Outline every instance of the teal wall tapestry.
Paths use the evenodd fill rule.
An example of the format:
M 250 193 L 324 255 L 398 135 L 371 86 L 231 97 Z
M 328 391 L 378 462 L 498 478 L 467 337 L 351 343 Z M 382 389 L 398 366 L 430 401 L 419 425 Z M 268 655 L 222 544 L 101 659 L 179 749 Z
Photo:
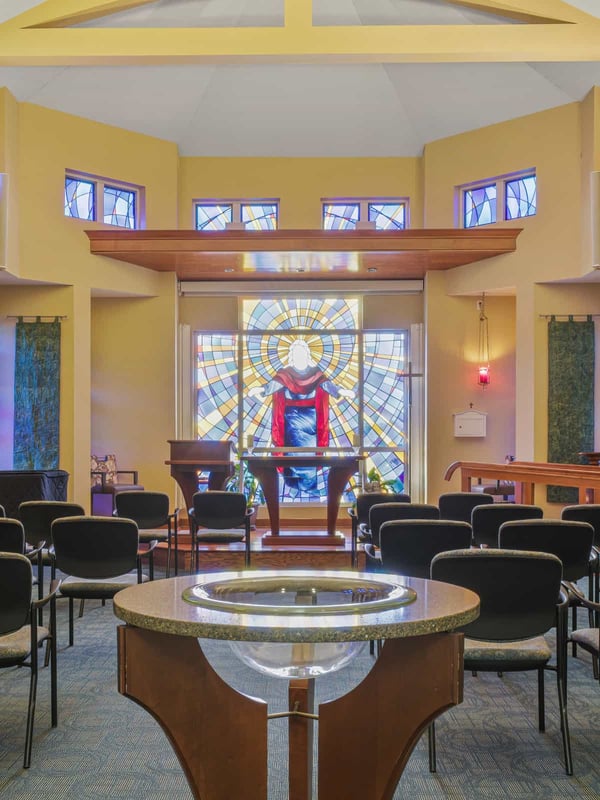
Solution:
M 548 326 L 548 462 L 582 464 L 582 459 L 579 452 L 594 451 L 594 385 L 595 341 L 594 322 L 590 316 L 584 321 L 574 321 L 570 316 L 568 321 L 557 321 L 551 317 Z M 547 502 L 568 503 L 578 503 L 578 488 L 549 486 L 547 492 Z
M 56 469 L 59 464 L 60 359 L 60 321 L 42 322 L 39 316 L 35 322 L 27 322 L 19 318 L 16 325 L 14 429 L 14 447 L 13 464 L 15 469 Z

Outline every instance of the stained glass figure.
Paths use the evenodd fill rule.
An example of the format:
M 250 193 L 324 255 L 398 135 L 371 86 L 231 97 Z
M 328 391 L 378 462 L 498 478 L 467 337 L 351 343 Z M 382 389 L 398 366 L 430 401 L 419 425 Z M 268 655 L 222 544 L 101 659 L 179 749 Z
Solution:
M 64 212 L 65 216 L 88 220 L 95 220 L 95 185 L 92 181 L 87 181 L 72 177 L 65 176 L 65 191 Z
M 244 225 L 246 230 L 277 230 L 277 216 L 278 208 L 276 203 L 264 204 L 256 204 L 241 204 L 241 220 Z
M 326 230 L 350 230 L 355 229 L 360 216 L 360 203 L 346 204 L 331 204 L 327 203 L 323 205 L 323 228 Z
M 136 192 L 113 186 L 105 185 L 103 195 L 103 202 L 104 210 L 103 221 L 108 224 L 126 228 L 136 229 Z
M 536 175 L 529 175 L 505 182 L 505 219 L 510 220 L 530 216 L 536 214 L 537 206 Z
M 368 203 L 368 211 L 369 221 L 375 223 L 375 228 L 379 230 L 405 229 L 406 225 L 406 208 L 405 203 Z
M 196 230 L 225 230 L 228 223 L 233 222 L 233 206 L 230 204 L 196 204 Z
M 469 228 L 494 223 L 496 222 L 496 201 L 497 193 L 496 184 L 489 185 L 463 190 L 463 211 L 464 227 Z

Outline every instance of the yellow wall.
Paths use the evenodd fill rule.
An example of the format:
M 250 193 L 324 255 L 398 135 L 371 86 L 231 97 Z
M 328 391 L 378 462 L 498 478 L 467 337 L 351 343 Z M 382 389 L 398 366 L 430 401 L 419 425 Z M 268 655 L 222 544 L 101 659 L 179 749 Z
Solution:
M 180 180 L 180 207 L 179 224 L 181 228 L 193 228 L 193 199 L 276 198 L 280 199 L 279 224 L 281 228 L 304 229 L 318 229 L 322 227 L 321 198 L 340 197 L 410 197 L 410 217 L 412 227 L 422 227 L 422 196 L 420 176 L 420 158 L 207 158 L 185 157 L 181 159 Z

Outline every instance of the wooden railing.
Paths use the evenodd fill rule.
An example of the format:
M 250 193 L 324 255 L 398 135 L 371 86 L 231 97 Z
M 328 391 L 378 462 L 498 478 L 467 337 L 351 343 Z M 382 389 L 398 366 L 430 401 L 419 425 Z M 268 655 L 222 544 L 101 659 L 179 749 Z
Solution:
M 456 470 L 460 470 L 462 491 L 471 491 L 473 479 L 513 482 L 515 486 L 515 501 L 530 504 L 534 503 L 536 484 L 576 487 L 579 491 L 579 503 L 596 503 L 596 496 L 600 497 L 600 466 L 585 465 L 514 461 L 508 464 L 500 463 L 466 462 L 458 461 L 453 463 L 447 468 L 444 478 L 449 481 Z

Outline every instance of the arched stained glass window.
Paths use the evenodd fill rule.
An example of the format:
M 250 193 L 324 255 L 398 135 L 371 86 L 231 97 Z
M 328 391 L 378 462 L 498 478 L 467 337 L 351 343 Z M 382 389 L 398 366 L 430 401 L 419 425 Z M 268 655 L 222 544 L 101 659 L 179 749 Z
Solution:
M 373 466 L 397 488 L 404 485 L 408 422 L 408 332 L 404 330 L 375 332 L 361 330 L 359 298 L 301 298 L 281 297 L 242 300 L 242 330 L 238 333 L 197 333 L 197 385 L 196 426 L 198 438 L 229 439 L 242 446 L 251 436 L 255 449 L 266 448 L 276 452 L 286 452 L 286 448 L 327 448 L 346 451 L 361 442 L 369 452 L 369 468 Z M 280 497 L 283 502 L 326 502 L 326 469 L 287 468 L 280 474 Z M 344 499 L 351 500 L 358 476 L 350 484 Z
M 469 228 L 494 223 L 496 222 L 496 201 L 497 191 L 496 184 L 486 185 L 464 190 L 463 199 L 464 228 Z

